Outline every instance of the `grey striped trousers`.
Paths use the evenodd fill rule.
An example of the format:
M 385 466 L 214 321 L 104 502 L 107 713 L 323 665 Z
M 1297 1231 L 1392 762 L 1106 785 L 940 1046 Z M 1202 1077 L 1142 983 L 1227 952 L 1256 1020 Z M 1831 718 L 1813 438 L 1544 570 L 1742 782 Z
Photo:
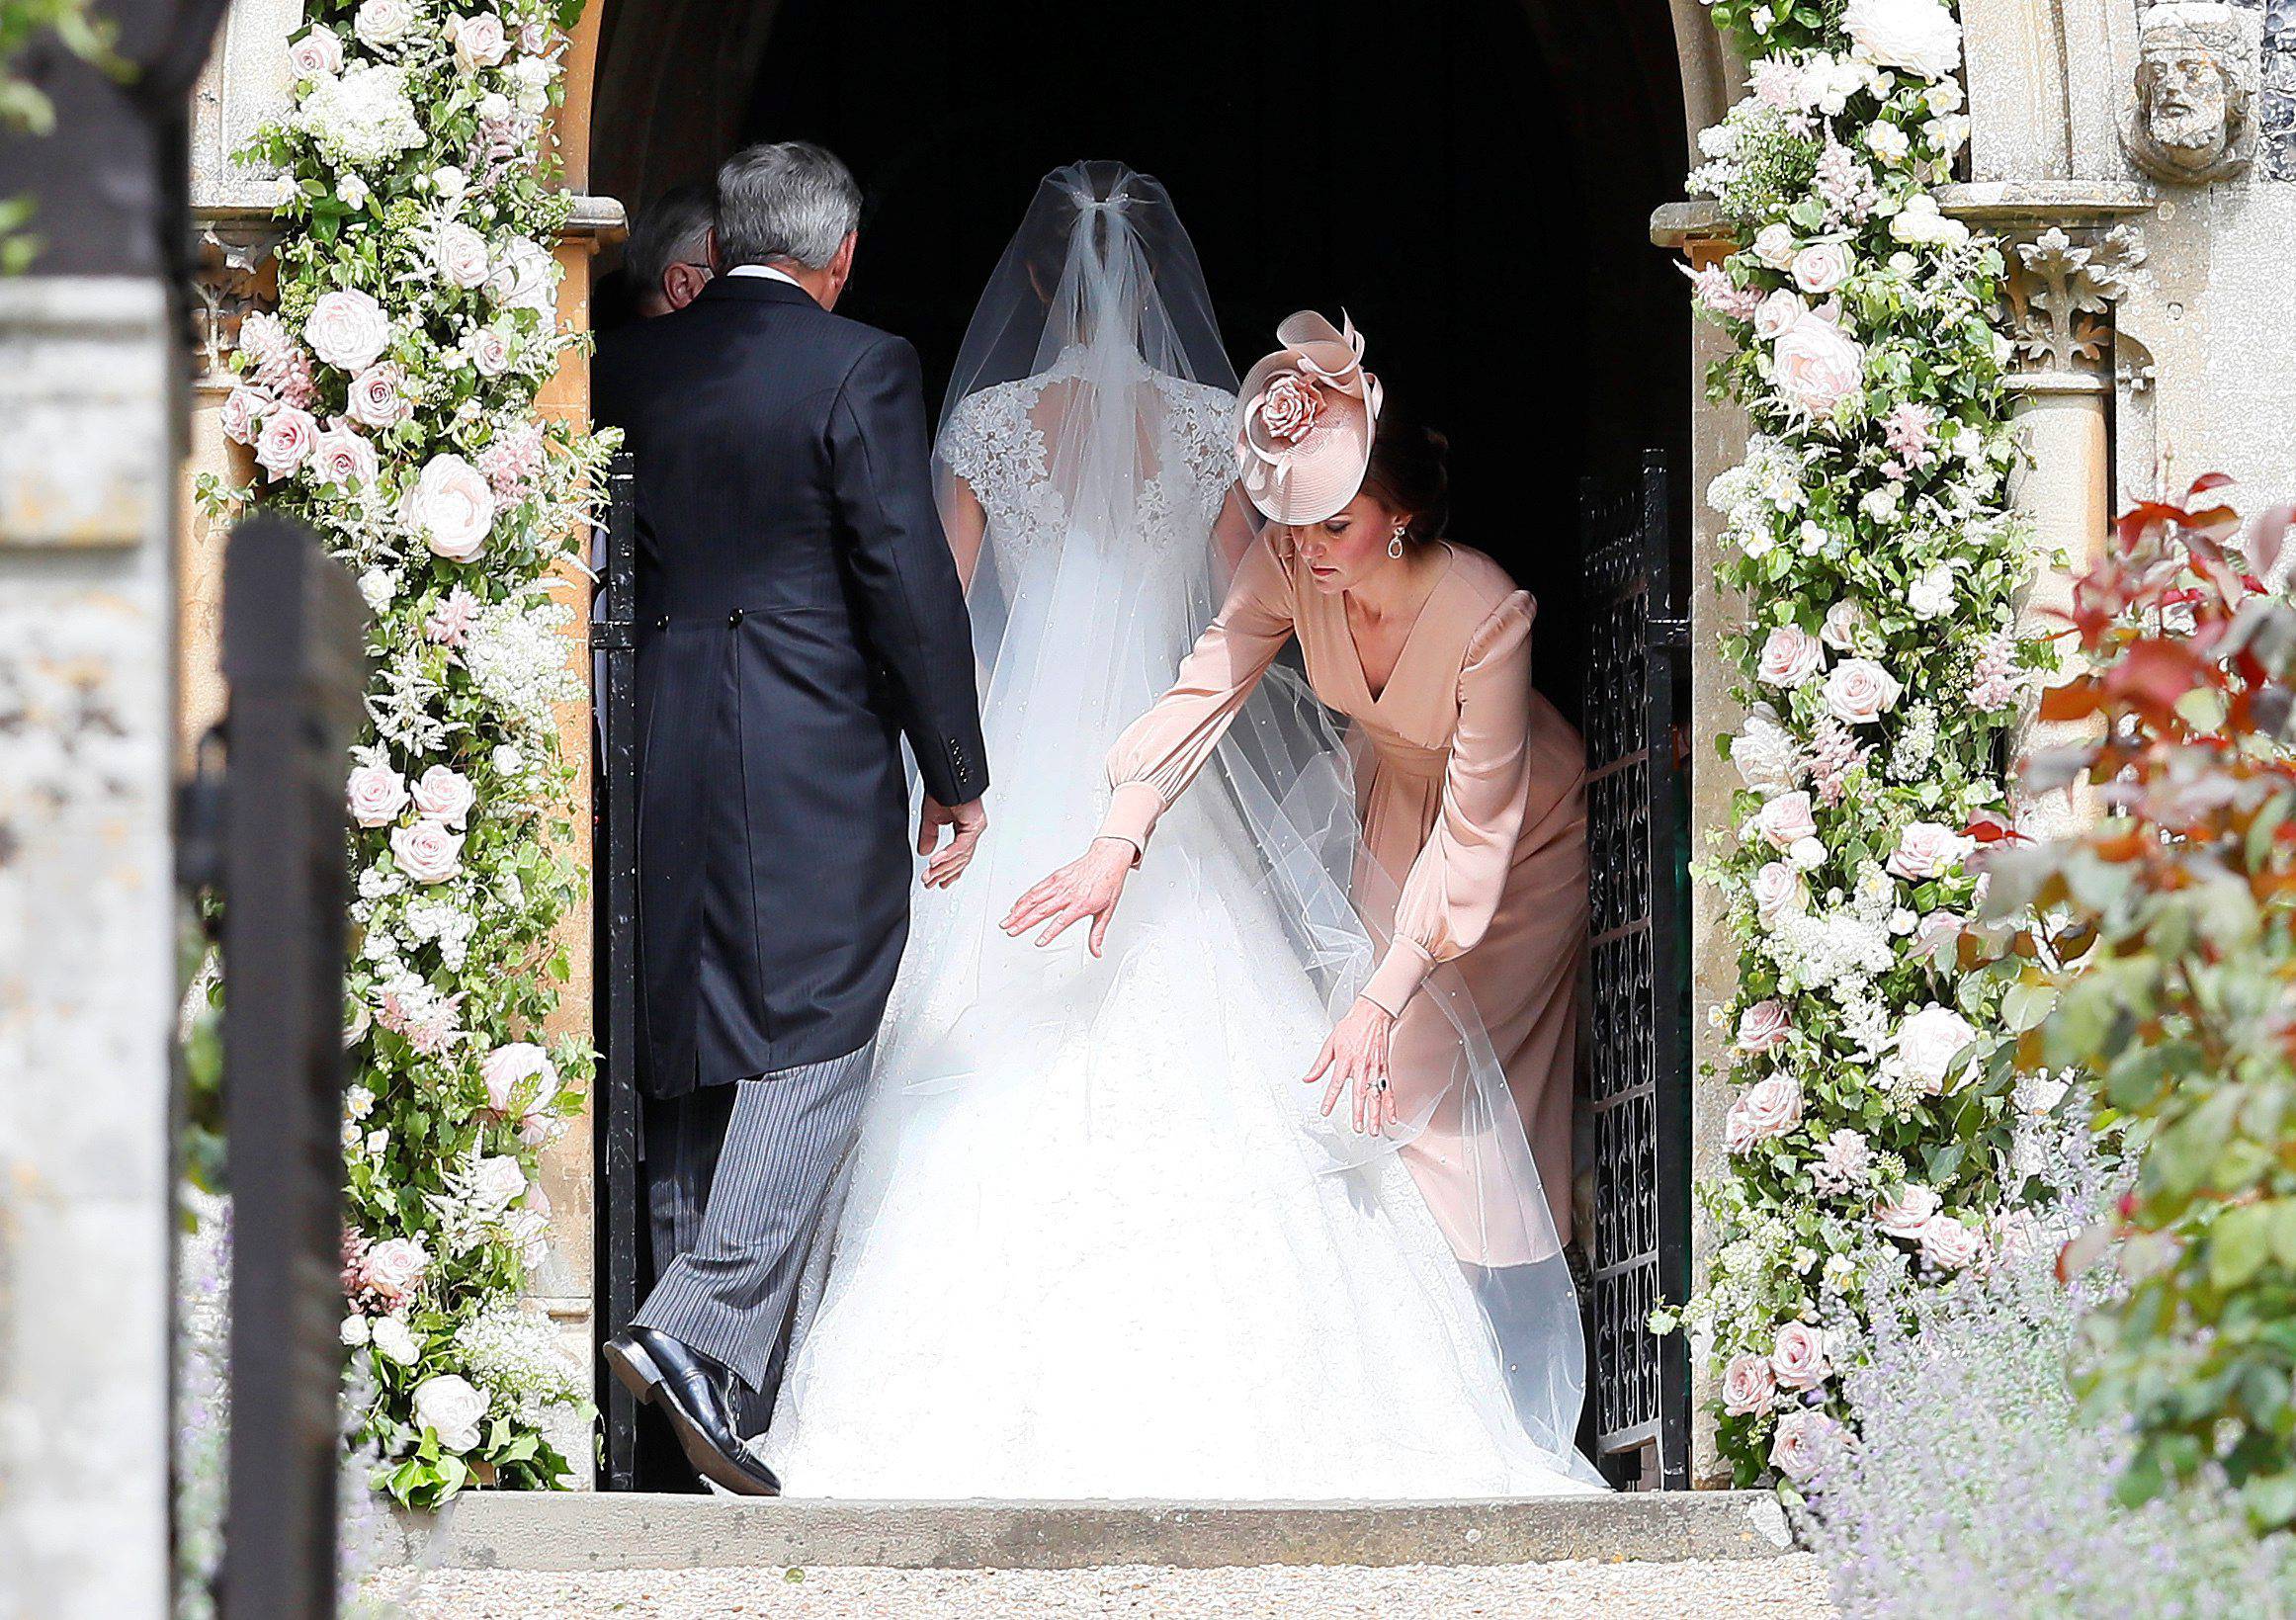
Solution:
M 808 1248 L 857 1126 L 874 1055 L 874 1041 L 852 1055 L 741 1080 L 695 1243 L 669 1263 L 634 1320 L 726 1365 L 753 1391 L 765 1393 L 776 1346 L 795 1301 Z

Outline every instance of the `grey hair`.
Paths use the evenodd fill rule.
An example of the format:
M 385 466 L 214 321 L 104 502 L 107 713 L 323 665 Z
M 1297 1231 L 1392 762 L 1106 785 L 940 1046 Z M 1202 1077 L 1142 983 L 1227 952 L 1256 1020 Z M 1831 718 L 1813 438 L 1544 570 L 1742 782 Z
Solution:
M 714 200 L 706 187 L 686 184 L 663 193 L 641 211 L 632 226 L 624 255 L 624 268 L 638 297 L 660 294 L 662 277 L 674 263 L 704 263 L 708 236 L 717 219 Z
M 750 146 L 735 153 L 719 171 L 718 242 L 724 266 L 790 261 L 811 270 L 824 269 L 859 221 L 863 195 L 847 167 L 826 149 L 808 141 L 792 141 Z

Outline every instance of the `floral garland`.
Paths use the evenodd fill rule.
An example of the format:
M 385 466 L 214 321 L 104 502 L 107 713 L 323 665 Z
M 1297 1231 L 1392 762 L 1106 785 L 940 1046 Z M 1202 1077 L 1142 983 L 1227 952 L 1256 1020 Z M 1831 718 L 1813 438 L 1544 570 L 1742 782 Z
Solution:
M 554 568 L 575 553 L 607 443 L 539 419 L 535 398 L 577 338 L 557 328 L 553 241 L 570 208 L 547 151 L 547 122 L 581 0 L 503 0 L 469 11 L 428 0 L 321 0 L 291 44 L 295 105 L 248 152 L 281 172 L 278 312 L 247 315 L 233 360 L 239 381 L 221 408 L 224 433 L 254 451 L 254 485 L 203 487 L 216 510 L 257 502 L 303 520 L 354 572 L 370 610 L 368 723 L 347 776 L 356 896 L 345 1038 L 356 1072 L 346 1098 L 345 1343 L 364 1353 L 374 1397 L 355 1439 L 379 1448 L 382 1484 L 402 1501 L 428 1506 L 469 1484 L 559 1486 L 570 1468 L 541 1428 L 549 1407 L 584 1406 L 585 1372 L 562 1353 L 547 1318 L 520 1309 L 521 1282 L 545 1255 L 549 1213 L 534 1158 L 579 1109 L 591 1056 L 578 1042 L 538 1043 L 568 968 L 554 932 L 581 893 L 581 875 L 551 848 L 565 828 L 570 772 L 558 752 L 555 706 L 580 695 L 563 630 L 572 613 L 548 593 Z
M 1770 1468 L 1798 1483 L 1849 1412 L 1836 1376 L 1860 1354 L 1858 1323 L 1906 1283 L 1982 1266 L 2022 1229 L 2001 1213 L 2028 1194 L 2010 1149 L 2019 1112 L 2052 1099 L 1988 1062 L 2024 1009 L 2004 1002 L 2003 974 L 1965 964 L 1958 942 L 1985 884 L 1970 860 L 1980 844 L 2004 836 L 2003 737 L 2051 654 L 2016 631 L 2030 540 L 2004 510 L 2011 448 L 2002 372 L 2010 352 L 1990 318 L 2003 267 L 1998 247 L 1943 213 L 1934 199 L 1966 138 L 1958 23 L 1940 0 L 1711 1 L 1717 25 L 1737 37 L 1750 64 L 1750 93 L 1703 135 L 1692 190 L 1715 198 L 1740 249 L 1691 273 L 1697 304 L 1741 345 L 1710 378 L 1715 394 L 1741 400 L 1753 429 L 1743 464 L 1716 478 L 1707 499 L 1725 519 L 1723 580 L 1743 597 L 1745 622 L 1724 644 L 1742 672 L 1745 721 L 1722 746 L 1743 785 L 1699 876 L 1719 887 L 1740 953 L 1737 996 L 1710 1016 L 1732 1032 L 1726 1170 L 1699 1190 L 1720 1240 L 1700 1292 L 1680 1317 L 1710 1344 L 1720 1390 L 1720 1446 L 1743 1484 Z

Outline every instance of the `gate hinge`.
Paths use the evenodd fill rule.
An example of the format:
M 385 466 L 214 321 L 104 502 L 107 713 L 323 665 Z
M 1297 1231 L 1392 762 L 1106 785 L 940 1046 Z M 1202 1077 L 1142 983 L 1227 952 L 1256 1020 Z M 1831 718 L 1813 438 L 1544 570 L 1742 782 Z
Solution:
M 598 650 L 626 650 L 636 647 L 636 625 L 628 621 L 601 620 L 593 623 L 590 639 L 591 648 Z
M 1685 650 L 1690 644 L 1690 624 L 1687 618 L 1654 616 L 1648 620 L 1646 630 L 1647 643 L 1653 646 Z

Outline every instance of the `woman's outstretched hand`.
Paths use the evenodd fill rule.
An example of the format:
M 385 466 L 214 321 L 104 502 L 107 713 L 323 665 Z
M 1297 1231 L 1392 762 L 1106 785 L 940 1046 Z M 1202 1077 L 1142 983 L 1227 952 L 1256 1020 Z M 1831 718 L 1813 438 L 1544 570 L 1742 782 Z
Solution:
M 1093 957 L 1100 956 L 1113 913 L 1138 853 L 1133 843 L 1120 838 L 1096 838 L 1084 854 L 1036 884 L 1014 903 L 1001 925 L 1008 936 L 1016 936 L 1043 923 L 1035 944 L 1048 945 L 1073 924 L 1088 917 L 1093 920 L 1087 943 Z
M 1353 1088 L 1353 1127 L 1359 1132 L 1376 1135 L 1400 1121 L 1388 1066 L 1395 1017 L 1374 1002 L 1359 996 L 1325 1041 L 1317 1059 L 1304 1078 L 1305 1083 L 1327 1082 L 1320 1111 L 1331 1116 L 1343 1091 Z

